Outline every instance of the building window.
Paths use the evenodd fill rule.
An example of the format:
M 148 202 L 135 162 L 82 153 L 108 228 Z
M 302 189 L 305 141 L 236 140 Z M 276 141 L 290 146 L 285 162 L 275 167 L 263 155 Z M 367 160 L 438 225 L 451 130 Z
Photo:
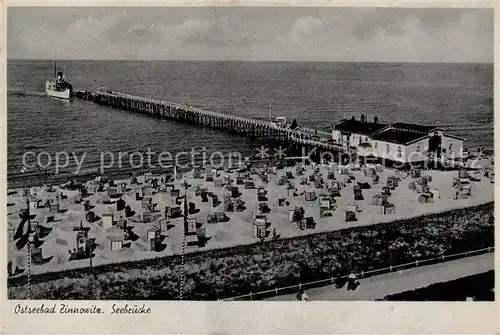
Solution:
M 420 145 L 417 145 L 416 150 L 416 151 L 419 155 L 421 150 L 420 148 Z
M 378 142 L 375 141 L 374 146 L 374 148 L 378 148 Z
M 390 153 L 390 147 L 388 143 L 386 146 L 386 152 L 389 153 Z
M 452 145 L 450 142 L 448 149 L 449 152 L 452 152 Z
M 402 151 L 401 146 L 398 146 L 398 157 L 401 157 L 402 155 Z

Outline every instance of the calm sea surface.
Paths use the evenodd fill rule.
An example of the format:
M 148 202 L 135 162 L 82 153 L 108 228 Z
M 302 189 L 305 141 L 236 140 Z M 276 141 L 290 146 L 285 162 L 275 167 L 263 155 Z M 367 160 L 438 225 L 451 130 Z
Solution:
M 299 124 L 328 130 L 341 118 L 365 114 L 370 121 L 376 114 L 381 122 L 404 122 L 443 126 L 452 133 L 466 138 L 465 147 L 493 148 L 493 64 L 435 64 L 244 62 L 80 61 L 62 61 L 57 63 L 60 69 L 65 68 L 75 88 L 92 90 L 103 87 L 122 92 L 172 101 L 222 112 L 258 118 L 267 118 L 270 105 L 272 116 L 296 117 Z M 8 172 L 9 186 L 41 182 L 40 172 L 33 169 L 21 174 L 22 156 L 27 151 L 38 153 L 45 151 L 54 157 L 57 152 L 75 153 L 80 159 L 85 152 L 83 170 L 99 167 L 101 152 L 138 151 L 147 146 L 156 152 L 167 151 L 173 154 L 196 147 L 206 147 L 208 153 L 216 150 L 224 152 L 238 151 L 245 155 L 255 153 L 257 145 L 246 138 L 213 130 L 160 120 L 79 100 L 63 101 L 46 97 L 44 90 L 45 81 L 52 78 L 53 61 L 8 60 Z M 64 169 L 58 179 L 72 175 L 76 166 L 72 158 L 70 165 Z M 110 174 L 119 174 L 118 168 L 110 170 Z M 125 165 L 120 171 L 127 174 L 129 170 Z

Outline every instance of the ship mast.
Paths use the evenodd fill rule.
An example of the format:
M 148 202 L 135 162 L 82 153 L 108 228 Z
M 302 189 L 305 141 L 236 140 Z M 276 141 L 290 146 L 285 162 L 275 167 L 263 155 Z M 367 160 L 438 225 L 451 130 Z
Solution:
M 56 79 L 57 73 L 56 70 L 57 72 L 56 67 L 56 60 L 54 60 L 54 79 L 55 77 Z

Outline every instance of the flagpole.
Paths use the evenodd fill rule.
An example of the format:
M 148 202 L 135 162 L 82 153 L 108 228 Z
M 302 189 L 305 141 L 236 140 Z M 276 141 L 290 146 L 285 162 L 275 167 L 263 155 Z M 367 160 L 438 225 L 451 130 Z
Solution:
M 27 246 L 28 266 L 28 273 L 27 277 L 28 285 L 28 300 L 31 300 L 31 265 L 32 261 L 31 248 L 32 240 L 33 238 L 31 230 L 30 209 L 29 199 L 29 194 L 28 196 L 26 200 L 27 206 L 27 211 L 28 221 L 27 219 L 28 227 L 28 242 Z
M 90 290 L 89 295 L 91 299 L 95 299 L 94 292 L 94 276 L 92 258 L 92 250 L 87 238 L 86 245 L 86 250 L 89 254 L 89 258 L 90 276 Z M 81 226 L 83 226 L 82 223 L 81 221 Z
M 142 157 L 141 168 L 141 175 L 144 175 L 144 157 Z M 142 149 L 142 153 L 140 154 L 144 154 L 146 152 L 145 147 Z M 144 184 L 145 182 L 145 175 L 144 177 Z
M 187 200 L 187 192 L 186 190 L 184 197 L 184 219 L 183 236 L 183 240 L 181 258 L 181 270 L 180 287 L 179 300 L 183 300 L 183 296 L 185 281 L 185 256 L 186 242 L 186 238 L 187 220 L 188 216 L 187 209 L 188 211 Z
M 27 299 L 30 300 L 31 300 L 31 261 L 32 263 L 31 256 L 31 243 L 29 240 L 28 245 L 28 251 L 27 249 L 28 257 L 28 275 L 27 279 L 28 283 L 28 295 Z
M 30 209 L 30 191 L 31 187 L 28 186 L 27 190 L 28 190 L 26 198 L 26 202 L 27 210 L 26 209 L 27 217 L 27 222 L 28 226 L 27 230 L 28 238 L 27 249 L 28 267 L 27 280 L 28 290 L 27 299 L 31 301 L 31 269 L 32 257 L 31 248 L 33 241 L 34 237 L 32 234 L 31 228 Z M 23 173 L 24 174 L 27 170 L 25 166 L 24 165 L 21 169 L 21 173 Z

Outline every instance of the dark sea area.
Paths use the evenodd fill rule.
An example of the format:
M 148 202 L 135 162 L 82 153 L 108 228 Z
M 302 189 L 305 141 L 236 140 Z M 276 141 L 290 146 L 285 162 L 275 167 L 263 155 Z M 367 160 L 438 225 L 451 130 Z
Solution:
M 370 121 L 377 115 L 381 123 L 402 122 L 444 126 L 450 133 L 465 138 L 465 148 L 493 148 L 493 64 L 347 63 L 253 62 L 115 61 L 79 61 L 58 61 L 58 69 L 65 69 L 76 90 L 93 90 L 104 87 L 115 91 L 176 102 L 230 114 L 267 119 L 270 111 L 273 117 L 280 116 L 297 119 L 298 124 L 327 131 L 342 118 L 359 117 L 364 113 Z M 214 151 L 229 152 L 237 151 L 244 155 L 256 154 L 257 145 L 245 137 L 171 121 L 154 119 L 146 116 L 78 100 L 67 101 L 50 98 L 45 93 L 45 81 L 53 79 L 53 62 L 34 60 L 8 60 L 7 104 L 8 150 L 7 165 L 9 187 L 48 182 L 59 182 L 74 175 L 76 168 L 74 160 L 56 176 L 34 169 L 21 173 L 23 154 L 28 151 L 38 154 L 44 150 L 54 158 L 57 152 L 75 153 L 80 159 L 85 152 L 83 171 L 90 171 L 100 166 L 100 152 L 137 152 L 148 146 L 153 151 L 175 153 L 205 146 L 208 154 Z M 108 173 L 113 176 L 127 175 L 132 169 L 128 166 L 110 168 Z

